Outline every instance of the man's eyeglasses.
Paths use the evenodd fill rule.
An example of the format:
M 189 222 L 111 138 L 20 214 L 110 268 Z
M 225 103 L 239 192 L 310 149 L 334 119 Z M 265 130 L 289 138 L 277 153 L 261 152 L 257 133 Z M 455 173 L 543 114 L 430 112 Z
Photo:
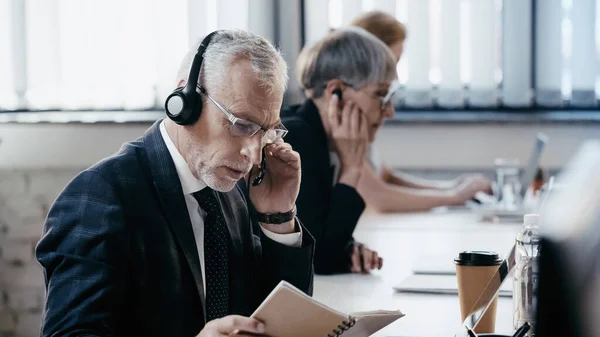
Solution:
M 275 143 L 286 136 L 288 132 L 284 125 L 280 123 L 271 129 L 265 129 L 253 122 L 239 118 L 234 115 L 222 106 L 223 105 L 209 95 L 203 87 L 197 86 L 200 91 L 207 96 L 212 103 L 221 111 L 232 124 L 232 133 L 237 136 L 249 137 L 253 137 L 258 131 L 263 130 L 263 134 L 261 140 L 263 145 L 273 143 Z

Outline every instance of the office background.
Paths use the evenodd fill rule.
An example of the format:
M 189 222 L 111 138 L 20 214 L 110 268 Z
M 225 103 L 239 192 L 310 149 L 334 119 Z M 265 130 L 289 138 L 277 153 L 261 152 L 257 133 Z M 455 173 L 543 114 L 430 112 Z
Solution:
M 398 68 L 399 81 L 404 84 L 396 96 L 397 114 L 380 133 L 376 144 L 384 159 L 393 166 L 431 176 L 451 176 L 460 171 L 490 170 L 495 157 L 515 157 L 525 161 L 533 146 L 535 132 L 542 131 L 551 138 L 541 162 L 544 168 L 555 171 L 564 166 L 583 141 L 600 136 L 600 0 L 165 0 L 0 0 L 0 189 L 0 336 L 37 336 L 43 301 L 43 278 L 32 254 L 48 207 L 67 182 L 82 169 L 118 150 L 121 144 L 137 137 L 157 118 L 161 118 L 164 99 L 173 88 L 175 75 L 186 49 L 207 33 L 218 28 L 245 28 L 271 39 L 282 51 L 289 65 L 290 83 L 284 104 L 302 101 L 302 93 L 295 78 L 295 58 L 304 44 L 314 42 L 331 29 L 342 27 L 361 12 L 377 8 L 394 14 L 409 28 L 404 54 Z

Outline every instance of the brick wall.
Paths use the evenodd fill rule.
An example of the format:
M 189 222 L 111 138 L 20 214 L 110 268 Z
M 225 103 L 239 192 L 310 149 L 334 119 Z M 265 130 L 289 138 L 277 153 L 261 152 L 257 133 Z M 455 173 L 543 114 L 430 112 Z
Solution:
M 0 337 L 28 337 L 39 336 L 39 330 L 44 300 L 44 281 L 41 269 L 34 256 L 35 245 L 39 240 L 45 218 L 49 207 L 63 188 L 78 171 L 73 169 L 63 170 L 0 171 Z

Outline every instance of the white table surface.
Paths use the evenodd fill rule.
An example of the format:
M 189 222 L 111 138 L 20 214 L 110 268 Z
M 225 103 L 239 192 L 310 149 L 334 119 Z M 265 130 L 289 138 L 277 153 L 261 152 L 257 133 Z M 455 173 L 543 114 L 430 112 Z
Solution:
M 411 294 L 395 292 L 392 288 L 410 274 L 413 263 L 419 259 L 435 256 L 453 266 L 453 259 L 461 250 L 492 250 L 498 252 L 502 258 L 508 253 L 521 226 L 519 223 L 506 223 L 496 224 L 480 221 L 479 217 L 466 211 L 462 212 L 405 214 L 378 214 L 367 210 L 360 220 L 354 235 L 355 239 L 379 252 L 384 259 L 384 268 L 367 275 L 351 274 L 328 276 L 319 275 L 315 276 L 314 298 L 331 307 L 345 313 L 374 310 L 399 310 L 407 315 L 378 332 L 373 336 L 452 336 L 461 323 L 458 295 Z M 512 335 L 512 298 L 500 298 L 497 311 L 496 333 Z

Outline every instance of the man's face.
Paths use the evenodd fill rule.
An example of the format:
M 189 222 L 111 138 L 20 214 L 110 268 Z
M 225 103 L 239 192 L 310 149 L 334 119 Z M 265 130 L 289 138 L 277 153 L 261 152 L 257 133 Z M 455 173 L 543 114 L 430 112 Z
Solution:
M 189 127 L 185 143 L 184 156 L 193 174 L 212 188 L 219 191 L 229 191 L 234 188 L 237 181 L 245 176 L 253 166 L 260 163 L 262 146 L 261 139 L 264 131 L 259 130 L 253 137 L 236 136 L 232 131 L 232 124 L 217 106 L 203 95 L 203 111 L 198 122 Z M 243 58 L 234 62 L 229 68 L 227 76 L 223 78 L 221 83 L 208 83 L 205 89 L 210 96 L 236 117 L 255 123 L 266 129 L 270 129 L 279 122 L 279 115 L 283 97 L 283 92 L 274 92 L 270 94 L 263 87 L 260 81 L 252 71 L 250 62 Z
M 344 99 L 347 98 L 358 105 L 363 112 L 367 121 L 369 142 L 373 142 L 375 138 L 376 133 L 383 123 L 385 118 L 392 117 L 394 112 L 393 105 L 388 103 L 382 110 L 381 107 L 381 100 L 385 97 L 388 92 L 391 82 L 384 82 L 377 84 L 371 84 L 357 90 L 349 88 L 344 92 Z

